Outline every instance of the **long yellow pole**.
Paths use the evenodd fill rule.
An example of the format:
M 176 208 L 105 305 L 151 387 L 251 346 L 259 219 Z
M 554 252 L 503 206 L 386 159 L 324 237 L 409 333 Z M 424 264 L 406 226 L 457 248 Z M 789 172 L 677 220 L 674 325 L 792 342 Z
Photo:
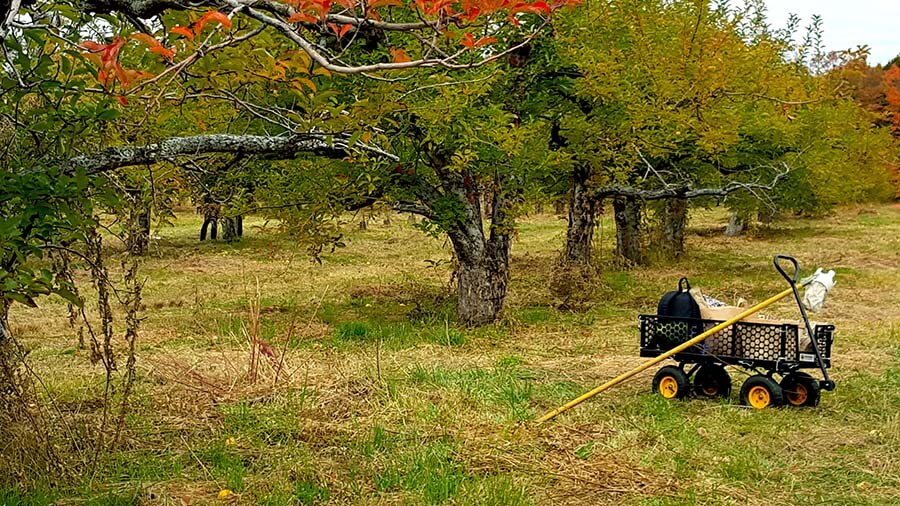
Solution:
M 730 319 L 717 325 L 680 345 L 646 362 L 638 367 L 620 375 L 604 384 L 563 405 L 547 413 L 537 420 L 538 423 L 543 423 L 572 408 L 608 389 L 657 364 L 703 341 L 714 334 L 768 307 L 793 293 L 793 289 L 789 288 L 774 296 Z

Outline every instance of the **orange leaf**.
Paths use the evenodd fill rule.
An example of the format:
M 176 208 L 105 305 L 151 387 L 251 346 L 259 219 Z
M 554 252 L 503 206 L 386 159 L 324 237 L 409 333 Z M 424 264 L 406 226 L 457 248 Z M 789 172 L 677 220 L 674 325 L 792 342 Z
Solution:
M 231 20 L 223 13 L 219 11 L 207 11 L 194 25 L 194 34 L 199 35 L 207 23 L 211 21 L 215 21 L 227 29 L 231 29 Z
M 118 101 L 124 106 L 127 106 L 127 100 L 125 96 L 120 95 L 118 96 L 117 97 Z
M 347 9 L 354 9 L 356 5 L 356 0 L 336 0 L 337 3 L 343 7 Z
M 475 43 L 474 36 L 470 33 L 466 33 L 462 41 L 461 42 L 462 45 L 470 49 L 474 48 L 475 47 Z
M 116 63 L 113 67 L 115 72 L 116 77 L 122 85 L 122 86 L 127 88 L 129 86 L 130 82 L 124 68 L 120 64 Z
M 160 42 L 152 36 L 145 33 L 138 32 L 130 35 L 130 39 L 136 40 L 143 43 L 149 47 L 152 47 L 156 45 L 160 45 Z
M 86 50 L 93 52 L 100 52 L 106 49 L 106 46 L 92 41 L 84 41 L 80 43 L 80 47 Z
M 369 8 L 376 8 L 388 6 L 402 6 L 403 4 L 401 0 L 374 0 L 369 3 Z
M 190 40 L 194 40 L 194 35 L 193 31 L 186 27 L 178 25 L 174 27 L 169 30 L 170 33 L 181 35 L 189 39 Z
M 140 41 L 149 47 L 150 52 L 162 55 L 163 56 L 168 59 L 173 59 L 175 52 L 163 46 L 156 38 L 144 33 L 136 33 L 131 35 L 132 39 Z
M 150 78 L 154 77 L 154 74 L 147 72 L 135 70 L 126 69 L 124 72 L 129 82 L 131 83 Z
M 298 23 L 302 22 L 314 24 L 318 22 L 317 18 L 309 14 L 301 12 L 296 12 L 287 19 L 288 23 Z
M 411 60 L 407 53 L 401 48 L 390 48 L 390 52 L 392 56 L 392 63 L 401 63 L 410 62 Z
M 496 42 L 497 42 L 497 39 L 493 37 L 484 37 L 475 42 L 474 47 L 479 47 Z
M 167 48 L 161 45 L 153 47 L 149 49 L 151 53 L 159 54 L 171 61 L 175 55 L 175 51 Z

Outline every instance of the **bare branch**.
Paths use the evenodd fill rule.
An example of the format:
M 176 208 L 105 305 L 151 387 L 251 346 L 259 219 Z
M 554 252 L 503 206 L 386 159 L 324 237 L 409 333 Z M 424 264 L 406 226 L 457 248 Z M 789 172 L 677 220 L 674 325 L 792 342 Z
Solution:
M 590 197 L 597 200 L 610 197 L 632 197 L 650 201 L 676 198 L 691 199 L 705 197 L 724 197 L 739 191 L 746 191 L 763 200 L 757 192 L 767 192 L 773 190 L 783 178 L 790 173 L 791 169 L 784 165 L 784 170 L 776 174 L 769 184 L 733 181 L 721 187 L 713 188 L 695 188 L 689 183 L 678 185 L 668 185 L 664 189 L 651 190 L 621 185 L 611 185 L 595 188 L 590 193 Z

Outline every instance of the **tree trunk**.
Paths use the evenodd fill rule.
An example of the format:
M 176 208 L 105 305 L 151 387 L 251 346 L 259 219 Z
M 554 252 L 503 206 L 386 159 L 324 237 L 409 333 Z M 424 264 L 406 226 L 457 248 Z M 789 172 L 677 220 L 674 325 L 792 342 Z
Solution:
M 566 204 L 566 200 L 561 198 L 554 201 L 554 211 L 556 215 L 561 216 L 565 214 Z
M 758 211 L 758 219 L 760 223 L 766 224 L 770 224 L 776 221 L 778 217 L 778 211 L 774 209 L 769 208 L 765 208 L 765 209 Z
M 236 224 L 235 219 L 228 217 L 222 219 L 222 235 L 223 240 L 227 242 L 231 242 L 236 241 L 238 237 Z
M 149 243 L 151 223 L 150 207 L 142 200 L 141 190 L 137 189 L 128 189 L 127 193 L 129 197 L 129 224 L 126 233 L 126 245 L 131 255 L 138 256 L 142 256 L 146 253 Z
M 726 228 L 725 235 L 729 237 L 733 237 L 741 235 L 744 230 L 745 226 L 745 219 L 737 212 L 733 212 Z
M 217 236 L 218 222 L 220 214 L 220 206 L 217 204 L 209 197 L 204 200 L 204 203 L 198 206 L 198 211 L 204 218 L 200 233 L 200 241 L 205 241 L 207 237 L 207 230 L 209 227 L 209 236 L 211 240 L 216 240 Z
M 238 237 L 242 237 L 243 235 L 243 219 L 242 215 L 237 215 L 235 219 L 236 225 L 236 232 Z
M 492 200 L 489 192 L 483 193 L 481 198 L 482 202 L 482 211 L 484 219 L 492 219 Z
M 662 218 L 662 251 L 667 258 L 672 259 L 677 259 L 684 253 L 684 235 L 687 219 L 689 205 L 687 199 L 666 199 L 664 209 L 664 214 Z
M 484 231 L 479 197 L 473 198 L 469 191 L 455 175 L 443 171 L 445 190 L 456 198 L 462 206 L 463 214 L 454 226 L 449 228 L 448 233 L 459 263 L 457 270 L 458 316 L 460 325 L 477 326 L 492 323 L 498 318 L 503 308 L 509 279 L 509 259 L 512 225 L 508 212 L 511 203 L 500 183 L 495 187 L 491 201 L 490 232 L 487 238 Z
M 585 266 L 590 265 L 592 260 L 592 243 L 594 230 L 596 223 L 596 217 L 597 201 L 588 195 L 587 180 L 589 176 L 589 169 L 585 167 L 580 167 L 575 170 L 573 186 L 570 199 L 566 243 L 564 257 L 565 263 L 578 264 Z
M 631 264 L 643 264 L 645 260 L 641 246 L 641 223 L 643 203 L 635 197 L 616 197 L 613 202 L 616 227 L 617 246 L 616 251 L 618 257 Z

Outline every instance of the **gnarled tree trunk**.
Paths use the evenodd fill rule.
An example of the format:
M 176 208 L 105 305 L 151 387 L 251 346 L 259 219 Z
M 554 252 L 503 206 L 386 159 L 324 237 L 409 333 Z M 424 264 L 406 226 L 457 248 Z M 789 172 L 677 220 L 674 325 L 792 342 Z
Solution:
M 662 252 L 667 258 L 676 259 L 680 257 L 684 251 L 684 236 L 688 212 L 688 199 L 676 198 L 674 199 L 667 199 L 665 202 L 662 219 L 662 241 L 661 248 Z
M 489 233 L 485 234 L 480 206 L 480 199 L 476 191 L 464 183 L 471 178 L 466 175 L 453 174 L 448 171 L 440 171 L 445 192 L 452 195 L 461 205 L 462 213 L 456 223 L 447 230 L 459 263 L 457 271 L 458 318 L 460 324 L 467 326 L 484 325 L 495 321 L 503 310 L 509 279 L 509 259 L 512 225 L 508 212 L 510 200 L 499 182 L 495 187 L 491 201 L 491 219 Z
M 643 203 L 635 197 L 616 197 L 613 202 L 616 227 L 616 233 L 617 245 L 616 252 L 619 258 L 631 264 L 643 264 L 645 260 L 641 245 L 641 224 Z
M 594 230 L 596 223 L 596 217 L 597 201 L 589 195 L 587 184 L 589 173 L 589 167 L 583 166 L 576 169 L 574 173 L 574 180 L 570 200 L 566 241 L 563 260 L 567 263 L 585 266 L 590 265 L 592 260 L 592 243 Z

